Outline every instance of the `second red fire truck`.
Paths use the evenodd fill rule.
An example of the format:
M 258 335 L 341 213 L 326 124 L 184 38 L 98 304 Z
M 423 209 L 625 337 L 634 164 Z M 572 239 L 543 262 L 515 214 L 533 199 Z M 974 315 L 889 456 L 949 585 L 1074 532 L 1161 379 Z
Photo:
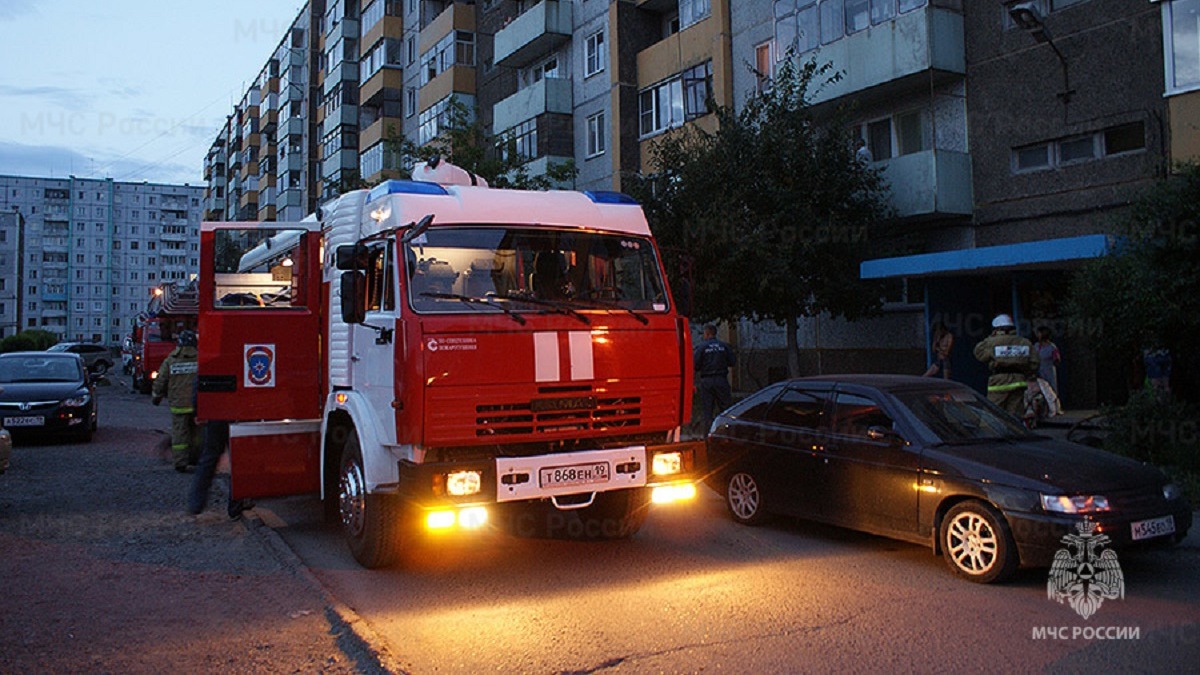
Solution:
M 369 191 L 350 192 L 298 223 L 203 223 L 201 241 L 199 414 L 206 420 L 229 422 L 233 497 L 320 493 L 338 519 L 355 558 L 367 568 L 390 564 L 416 534 L 467 529 L 500 522 L 518 533 L 589 538 L 625 537 L 637 532 L 650 505 L 691 499 L 704 465 L 704 444 L 680 439 L 690 415 L 692 388 L 690 329 L 673 302 L 656 247 L 640 206 L 621 193 L 491 189 L 457 166 L 420 164 L 412 181 L 390 180 Z

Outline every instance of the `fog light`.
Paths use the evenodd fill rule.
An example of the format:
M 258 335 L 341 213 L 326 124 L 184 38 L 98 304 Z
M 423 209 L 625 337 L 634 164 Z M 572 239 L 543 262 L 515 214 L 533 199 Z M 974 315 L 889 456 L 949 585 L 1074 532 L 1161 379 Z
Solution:
M 427 528 L 433 530 L 453 528 L 456 520 L 456 516 L 454 511 L 433 511 L 427 514 L 426 522 Z
M 471 529 L 482 527 L 488 521 L 488 514 L 485 507 L 470 507 L 461 510 L 458 515 L 458 522 L 461 527 Z
M 679 452 L 658 453 L 653 457 L 652 464 L 652 473 L 655 475 L 666 475 L 677 474 L 682 471 L 682 457 Z
M 446 474 L 446 491 L 448 495 L 455 496 L 464 496 L 479 493 L 481 489 L 481 475 L 479 471 L 462 471 Z
M 688 483 L 681 483 L 677 484 L 658 486 L 653 489 L 651 495 L 651 501 L 656 504 L 664 504 L 693 499 L 696 495 L 696 490 L 695 485 Z

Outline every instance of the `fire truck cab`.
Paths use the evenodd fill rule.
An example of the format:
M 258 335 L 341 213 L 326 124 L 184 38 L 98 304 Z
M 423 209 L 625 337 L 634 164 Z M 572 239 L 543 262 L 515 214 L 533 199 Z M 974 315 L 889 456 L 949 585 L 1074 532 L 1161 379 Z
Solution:
M 321 493 L 331 516 L 336 514 L 355 558 L 366 567 L 388 565 L 417 534 L 503 522 L 518 533 L 598 538 L 630 536 L 638 530 L 650 504 L 690 499 L 704 466 L 704 443 L 680 441 L 681 428 L 690 418 L 692 383 L 690 331 L 672 301 L 657 249 L 639 205 L 619 193 L 493 189 L 455 166 L 419 165 L 414 180 L 390 180 L 371 190 L 347 193 L 300 223 L 203 223 L 201 241 L 199 415 L 203 420 L 229 424 L 233 497 Z

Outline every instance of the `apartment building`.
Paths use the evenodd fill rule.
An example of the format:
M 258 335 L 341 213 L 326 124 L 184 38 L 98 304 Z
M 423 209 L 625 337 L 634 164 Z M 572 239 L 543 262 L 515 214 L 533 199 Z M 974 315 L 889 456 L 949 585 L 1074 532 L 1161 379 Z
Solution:
M 199 234 L 204 188 L 197 186 L 117 182 L 110 179 L 42 178 L 0 175 L 0 254 L 0 337 L 38 328 L 57 334 L 61 339 L 119 345 L 138 313 L 144 311 L 153 289 L 164 282 L 189 280 L 198 272 Z

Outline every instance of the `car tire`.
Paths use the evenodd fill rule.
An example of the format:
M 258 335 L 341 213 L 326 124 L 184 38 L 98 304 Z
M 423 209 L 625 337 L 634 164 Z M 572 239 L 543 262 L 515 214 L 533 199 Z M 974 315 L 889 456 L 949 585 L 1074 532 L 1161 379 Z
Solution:
M 981 501 L 969 500 L 954 505 L 945 515 L 939 529 L 939 544 L 946 563 L 957 576 L 978 583 L 990 583 L 1002 581 L 1010 577 L 1018 567 L 1019 559 L 1017 549 L 1007 522 L 995 508 Z
M 93 374 L 98 376 L 102 376 L 106 375 L 112 364 L 106 361 L 97 361 L 91 369 Z
M 398 497 L 391 495 L 368 494 L 361 450 L 357 434 L 350 432 L 342 451 L 338 487 L 338 499 L 341 529 L 353 556 L 364 568 L 372 569 L 389 566 L 395 563 L 399 557 L 405 526 L 405 510 Z
M 744 525 L 757 525 L 764 521 L 767 515 L 764 506 L 760 484 L 755 476 L 747 471 L 732 471 L 725 480 L 725 499 L 726 505 L 733 519 L 737 522 Z

